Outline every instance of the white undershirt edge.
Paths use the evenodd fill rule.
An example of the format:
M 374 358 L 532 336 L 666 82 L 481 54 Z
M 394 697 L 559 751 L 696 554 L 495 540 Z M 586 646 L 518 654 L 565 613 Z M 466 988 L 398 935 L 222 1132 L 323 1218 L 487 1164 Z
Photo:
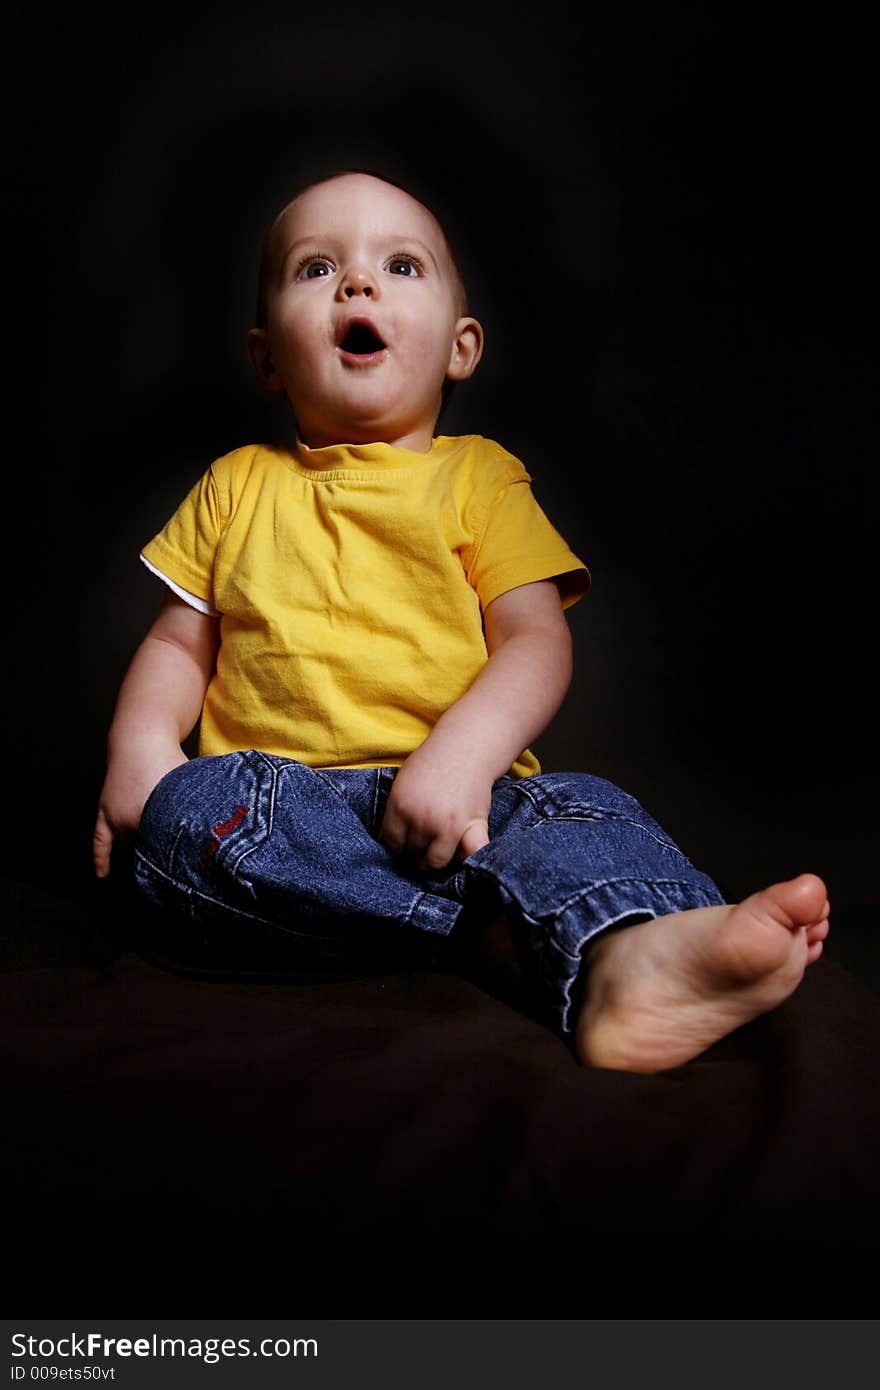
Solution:
M 139 557 L 150 572 L 163 581 L 174 593 L 188 604 L 200 612 L 212 617 L 221 617 L 220 613 L 206 600 L 196 596 L 181 587 L 163 573 L 141 554 Z

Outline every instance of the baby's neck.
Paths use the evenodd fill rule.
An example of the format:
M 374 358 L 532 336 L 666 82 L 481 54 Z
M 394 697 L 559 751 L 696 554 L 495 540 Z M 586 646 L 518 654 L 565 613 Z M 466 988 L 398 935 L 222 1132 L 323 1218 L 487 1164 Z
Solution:
M 433 443 L 436 420 L 399 435 L 394 431 L 385 432 L 364 430 L 310 431 L 308 435 L 300 433 L 299 438 L 310 450 L 348 444 L 373 444 L 380 443 L 416 452 L 429 453 Z

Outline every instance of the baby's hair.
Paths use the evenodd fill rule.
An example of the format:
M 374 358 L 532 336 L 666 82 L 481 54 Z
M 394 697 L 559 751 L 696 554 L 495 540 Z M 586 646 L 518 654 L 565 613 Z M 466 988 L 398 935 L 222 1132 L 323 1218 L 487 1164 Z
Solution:
M 262 329 L 267 328 L 267 304 L 269 280 L 273 272 L 273 241 L 275 226 L 283 210 L 306 192 L 338 178 L 354 174 L 363 175 L 375 178 L 402 191 L 419 203 L 434 219 L 441 231 L 456 279 L 459 298 L 459 314 L 464 315 L 468 313 L 467 295 L 461 271 L 448 233 L 441 220 L 430 206 L 414 194 L 404 185 L 375 170 L 367 168 L 342 168 L 303 185 L 289 197 L 264 234 L 259 261 L 255 319 L 255 326 Z

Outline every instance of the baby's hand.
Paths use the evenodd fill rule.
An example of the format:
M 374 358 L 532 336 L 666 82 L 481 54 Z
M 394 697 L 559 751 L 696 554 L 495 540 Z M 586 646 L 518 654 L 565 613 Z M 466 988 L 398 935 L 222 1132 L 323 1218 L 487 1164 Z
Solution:
M 100 797 L 93 842 L 93 855 L 96 875 L 101 879 L 109 873 L 111 851 L 114 839 L 126 841 L 137 831 L 144 806 L 150 793 L 165 774 L 187 760 L 180 747 L 172 742 L 164 739 L 154 743 L 150 742 L 125 755 L 111 758 Z
M 410 755 L 396 775 L 390 793 L 378 839 L 393 852 L 415 855 L 418 867 L 424 870 L 435 870 L 447 865 L 458 851 L 457 857 L 464 858 L 489 842 L 488 820 L 493 784 L 491 777 L 473 763 L 450 766 L 448 759 L 431 750 L 427 741 Z

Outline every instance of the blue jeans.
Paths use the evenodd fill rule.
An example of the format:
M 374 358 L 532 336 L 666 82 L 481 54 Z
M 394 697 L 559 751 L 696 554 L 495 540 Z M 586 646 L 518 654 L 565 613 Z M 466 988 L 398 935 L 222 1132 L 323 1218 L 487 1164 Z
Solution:
M 194 920 L 202 932 L 240 933 L 243 956 L 254 934 L 273 934 L 301 970 L 341 974 L 394 969 L 406 965 L 454 969 L 468 960 L 474 926 L 506 912 L 526 985 L 546 1022 L 570 1042 L 583 989 L 582 957 L 587 941 L 611 926 L 725 901 L 713 881 L 695 868 L 635 799 L 603 778 L 580 773 L 543 773 L 527 778 L 500 777 L 493 786 L 488 844 L 466 859 L 426 874 L 375 839 L 397 768 L 315 770 L 289 759 L 250 750 L 192 760 L 170 771 L 153 790 L 143 810 L 135 851 L 135 881 L 153 904 Z

